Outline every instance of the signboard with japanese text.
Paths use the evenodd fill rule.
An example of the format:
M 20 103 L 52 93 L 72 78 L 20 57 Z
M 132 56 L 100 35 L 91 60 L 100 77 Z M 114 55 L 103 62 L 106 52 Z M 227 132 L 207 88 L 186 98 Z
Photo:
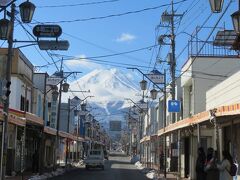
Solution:
M 147 73 L 146 75 L 153 83 L 158 84 L 163 84 L 164 82 L 164 74 L 163 74 L 156 70 L 151 71 L 148 75 Z
M 46 84 L 49 85 L 58 85 L 63 79 L 64 78 L 54 77 L 48 77 L 46 81 Z
M 58 25 L 36 25 L 33 29 L 33 34 L 37 37 L 53 37 L 57 38 L 58 37 L 62 34 L 62 30 L 60 26 Z

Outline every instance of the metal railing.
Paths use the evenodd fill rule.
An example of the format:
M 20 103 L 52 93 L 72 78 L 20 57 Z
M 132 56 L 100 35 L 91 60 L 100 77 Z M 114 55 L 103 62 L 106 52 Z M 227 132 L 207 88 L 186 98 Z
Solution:
M 193 56 L 211 56 L 215 57 L 230 56 L 236 56 L 239 54 L 234 50 L 230 49 L 229 47 L 219 46 L 215 46 L 213 43 L 213 41 L 206 41 L 208 42 L 202 41 L 190 40 L 188 43 L 188 57 Z

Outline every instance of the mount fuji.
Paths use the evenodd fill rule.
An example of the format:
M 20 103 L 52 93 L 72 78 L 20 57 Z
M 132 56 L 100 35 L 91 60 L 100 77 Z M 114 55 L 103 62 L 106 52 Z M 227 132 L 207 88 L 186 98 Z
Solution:
M 140 93 L 140 89 L 138 85 L 135 81 L 136 74 L 133 72 L 127 73 L 114 68 L 112 69 L 96 69 L 82 77 L 70 83 L 70 90 L 77 91 L 90 90 L 90 94 L 84 94 L 80 92 L 70 92 L 63 95 L 63 101 L 66 102 L 68 97 L 72 98 L 77 95 L 80 99 L 84 99 L 85 97 L 90 95 L 95 96 L 91 98 L 87 98 L 88 110 L 90 110 L 95 119 L 98 120 L 105 129 L 108 129 L 110 120 L 120 120 L 124 124 L 125 117 L 127 110 L 130 106 L 130 102 L 123 100 L 126 98 L 130 98 L 134 101 L 138 101 L 142 98 L 135 95 Z

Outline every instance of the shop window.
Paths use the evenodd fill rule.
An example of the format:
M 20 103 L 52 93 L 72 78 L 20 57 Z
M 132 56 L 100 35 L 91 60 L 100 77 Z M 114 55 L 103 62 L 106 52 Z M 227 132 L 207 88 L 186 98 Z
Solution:
M 21 94 L 20 106 L 20 110 L 23 111 L 27 111 L 28 113 L 29 109 L 29 100 L 26 100 L 26 105 L 25 102 L 25 96 L 24 98 Z
M 20 110 L 23 111 L 24 111 L 24 106 L 25 102 L 24 104 L 25 101 L 23 96 L 21 96 L 20 105 Z

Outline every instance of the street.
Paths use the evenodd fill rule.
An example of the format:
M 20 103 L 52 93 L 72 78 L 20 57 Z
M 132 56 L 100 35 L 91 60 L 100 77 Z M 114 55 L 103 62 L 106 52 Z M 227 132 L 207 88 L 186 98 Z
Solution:
M 130 164 L 130 162 L 129 157 L 119 154 L 115 154 L 117 155 L 111 156 L 108 158 L 110 159 L 105 162 L 105 170 L 97 169 L 95 169 L 85 170 L 85 167 L 83 167 L 65 174 L 64 175 L 52 178 L 52 180 L 67 180 L 65 179 L 78 180 L 80 179 L 83 180 L 131 180 L 135 179 L 140 180 L 146 180 L 147 178 L 138 170 L 136 168 L 133 164 Z

